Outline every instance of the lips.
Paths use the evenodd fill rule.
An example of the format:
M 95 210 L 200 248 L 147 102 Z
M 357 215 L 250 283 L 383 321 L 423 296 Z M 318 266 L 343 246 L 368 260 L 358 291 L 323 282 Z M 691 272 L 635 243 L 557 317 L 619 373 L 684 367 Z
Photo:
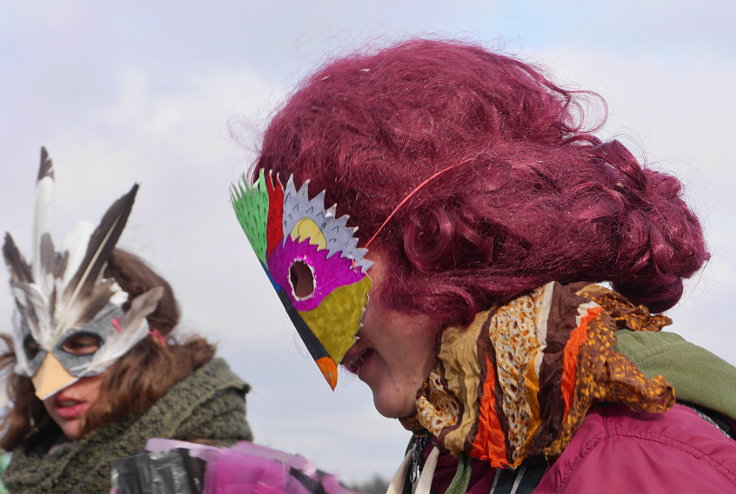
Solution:
M 67 420 L 71 420 L 79 418 L 86 412 L 88 405 L 86 402 L 80 401 L 68 396 L 62 395 L 57 395 L 53 401 L 53 406 L 58 415 L 63 419 Z
M 346 354 L 341 363 L 348 371 L 354 374 L 360 374 L 360 371 L 366 361 L 373 353 L 373 349 L 357 342 Z

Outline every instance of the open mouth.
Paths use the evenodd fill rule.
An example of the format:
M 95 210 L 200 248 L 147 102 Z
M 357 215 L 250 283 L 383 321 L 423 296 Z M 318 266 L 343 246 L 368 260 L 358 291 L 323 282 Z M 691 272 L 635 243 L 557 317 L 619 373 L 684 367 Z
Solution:
M 354 355 L 350 355 L 351 351 L 341 363 L 349 372 L 355 374 L 359 374 L 361 368 L 364 363 L 372 354 L 373 350 L 369 348 L 363 349 L 365 350 L 355 352 Z
M 85 402 L 61 395 L 55 398 L 53 402 L 53 405 L 59 415 L 60 416 L 65 419 L 73 419 L 82 415 L 86 410 L 87 406 Z
M 66 408 L 75 406 L 82 403 L 76 400 L 62 400 L 64 401 L 57 402 L 56 406 L 58 407 L 56 408 Z

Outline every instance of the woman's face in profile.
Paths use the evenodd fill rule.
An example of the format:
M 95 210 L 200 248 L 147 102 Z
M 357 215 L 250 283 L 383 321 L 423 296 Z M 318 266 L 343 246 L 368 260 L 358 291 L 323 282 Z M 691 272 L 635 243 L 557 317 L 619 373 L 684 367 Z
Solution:
M 355 374 L 371 388 L 375 407 L 383 416 L 395 418 L 411 416 L 416 412 L 415 399 L 417 391 L 429 374 L 435 363 L 435 341 L 439 328 L 429 317 L 422 315 L 409 315 L 390 308 L 381 301 L 380 295 L 383 284 L 392 282 L 390 274 L 385 272 L 385 264 L 380 253 L 371 252 L 367 257 L 375 263 L 368 272 L 372 286 L 367 307 L 363 319 L 363 325 L 358 334 L 359 339 L 351 348 L 341 362 L 346 369 Z
M 89 408 L 100 398 L 103 374 L 91 377 L 83 377 L 43 401 L 48 414 L 59 426 L 69 439 L 76 440 L 82 436 L 83 419 Z M 76 337 L 68 338 L 64 344 L 63 351 L 76 355 L 88 355 L 97 351 L 100 346 L 100 340 L 92 335 L 81 334 Z

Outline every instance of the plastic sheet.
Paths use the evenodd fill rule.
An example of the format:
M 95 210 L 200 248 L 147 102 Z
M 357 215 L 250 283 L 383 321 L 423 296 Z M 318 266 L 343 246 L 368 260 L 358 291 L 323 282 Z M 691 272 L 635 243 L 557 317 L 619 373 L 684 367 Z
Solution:
M 240 442 L 229 448 L 221 448 L 195 443 L 163 439 L 150 439 L 146 451 L 113 463 L 113 494 L 239 494 L 245 492 L 256 494 L 351 494 L 355 492 L 343 487 L 334 475 L 323 472 L 305 458 L 246 442 Z
M 112 478 L 113 494 L 202 494 L 206 460 L 191 457 L 187 448 L 177 448 L 172 450 L 142 452 L 135 455 L 114 461 L 112 467 Z

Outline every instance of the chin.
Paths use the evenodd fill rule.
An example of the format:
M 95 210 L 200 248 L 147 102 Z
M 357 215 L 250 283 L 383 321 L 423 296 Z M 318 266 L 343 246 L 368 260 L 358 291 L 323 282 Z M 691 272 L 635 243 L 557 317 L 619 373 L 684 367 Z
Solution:
M 73 440 L 77 440 L 81 438 L 83 434 L 82 433 L 82 425 L 78 420 L 73 422 L 64 424 L 65 425 L 60 426 L 65 436 L 69 439 Z
M 400 418 L 412 416 L 416 413 L 416 408 L 415 401 L 413 397 L 382 396 L 380 392 L 373 391 L 373 398 L 374 406 L 381 415 L 388 418 Z

